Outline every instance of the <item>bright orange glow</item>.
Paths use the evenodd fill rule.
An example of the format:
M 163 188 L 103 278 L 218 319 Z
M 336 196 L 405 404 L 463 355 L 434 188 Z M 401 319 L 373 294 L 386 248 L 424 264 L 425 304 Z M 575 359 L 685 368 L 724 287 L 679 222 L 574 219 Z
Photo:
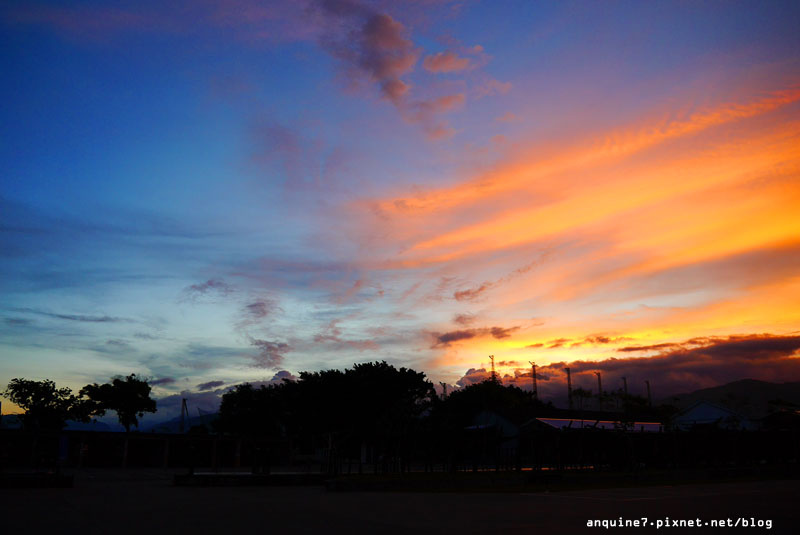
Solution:
M 542 364 L 579 359 L 591 360 L 621 355 L 616 350 L 625 345 L 657 345 L 701 336 L 794 331 L 800 321 L 800 284 L 796 276 L 800 262 L 800 90 L 792 87 L 716 105 L 691 114 L 663 113 L 678 118 L 624 126 L 585 143 L 551 147 L 535 144 L 527 153 L 478 178 L 468 178 L 452 187 L 377 201 L 370 208 L 381 217 L 372 223 L 391 236 L 384 259 L 365 258 L 370 267 L 418 277 L 410 294 L 422 295 L 435 284 L 450 284 L 436 299 L 455 299 L 448 312 L 479 310 L 485 324 L 517 328 L 507 337 L 497 338 L 484 328 L 437 347 L 445 348 L 436 365 L 488 365 L 487 354 L 512 364 L 498 369 L 502 374 L 525 368 L 532 357 Z M 460 330 L 443 316 L 437 333 Z M 545 318 L 537 325 L 528 325 L 531 317 Z

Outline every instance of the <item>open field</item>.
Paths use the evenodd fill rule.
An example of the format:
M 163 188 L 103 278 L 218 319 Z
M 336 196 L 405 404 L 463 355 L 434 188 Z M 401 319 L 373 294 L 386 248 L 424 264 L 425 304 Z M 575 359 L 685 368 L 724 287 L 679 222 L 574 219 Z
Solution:
M 603 528 L 587 529 L 587 519 L 665 519 L 734 519 L 741 517 L 773 521 L 770 533 L 797 533 L 797 500 L 799 481 L 763 481 L 552 492 L 487 493 L 329 492 L 320 487 L 173 487 L 172 472 L 156 470 L 96 470 L 76 472 L 74 489 L 1 489 L 0 496 L 4 533 L 74 533 L 79 534 L 132 533 L 355 533 L 577 533 L 606 532 Z M 721 533 L 742 528 L 669 528 L 666 533 Z M 644 529 L 626 528 L 625 532 L 656 532 L 654 528 Z M 763 529 L 745 529 L 745 533 L 768 532 Z

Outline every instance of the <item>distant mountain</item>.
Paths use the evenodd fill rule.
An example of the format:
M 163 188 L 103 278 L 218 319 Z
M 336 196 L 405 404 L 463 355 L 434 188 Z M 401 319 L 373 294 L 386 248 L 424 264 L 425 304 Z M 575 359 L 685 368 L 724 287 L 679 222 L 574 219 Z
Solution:
M 168 433 L 180 433 L 180 428 L 181 418 L 177 417 L 170 420 L 152 424 L 148 426 L 143 426 L 142 432 Z M 186 420 L 184 424 L 184 433 L 193 427 L 204 427 L 210 431 L 212 422 L 218 418 L 218 414 L 206 414 L 201 416 L 191 417 Z
M 17 429 L 22 428 L 21 415 L 15 414 L 3 414 L 0 423 L 0 429 Z
M 715 387 L 707 388 L 662 399 L 659 403 L 675 405 L 680 408 L 685 408 L 699 401 L 708 401 L 728 408 L 750 418 L 761 418 L 772 412 L 785 408 L 800 410 L 800 382 L 774 383 L 750 379 L 745 379 Z
M 111 426 L 103 422 L 93 420 L 93 421 L 86 423 L 74 421 L 67 421 L 66 430 L 95 431 L 100 431 L 105 432 L 114 431 Z
M 66 421 L 66 430 L 97 431 L 107 432 L 114 430 L 107 424 L 96 420 L 86 423 L 74 421 Z M 4 414 L 2 417 L 2 421 L 0 424 L 0 429 L 18 429 L 22 428 L 22 424 L 21 415 L 15 414 Z

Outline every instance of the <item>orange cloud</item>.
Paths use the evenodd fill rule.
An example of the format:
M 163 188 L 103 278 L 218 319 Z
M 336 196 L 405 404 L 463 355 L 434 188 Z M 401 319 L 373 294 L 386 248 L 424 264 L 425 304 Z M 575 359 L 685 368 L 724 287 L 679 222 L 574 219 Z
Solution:
M 364 269 L 388 273 L 402 281 L 403 305 L 432 319 L 427 330 L 444 337 L 430 366 L 461 374 L 491 353 L 500 361 L 533 359 L 540 363 L 646 355 L 692 338 L 765 332 L 783 335 L 799 330 L 800 318 L 800 188 L 800 90 L 797 85 L 775 83 L 769 92 L 742 84 L 734 96 L 698 107 L 690 95 L 606 132 L 590 125 L 561 142 L 512 143 L 520 149 L 479 175 L 464 175 L 439 188 L 415 188 L 352 204 L 370 250 L 361 259 Z M 513 336 L 498 338 L 468 322 L 465 306 L 485 325 L 519 325 Z M 419 348 L 431 347 L 425 339 Z

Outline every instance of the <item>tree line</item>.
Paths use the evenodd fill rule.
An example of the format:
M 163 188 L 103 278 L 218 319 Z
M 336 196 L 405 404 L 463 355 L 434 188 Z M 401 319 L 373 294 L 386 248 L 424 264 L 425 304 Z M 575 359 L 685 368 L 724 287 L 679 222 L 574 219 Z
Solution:
M 132 373 L 126 377 L 118 376 L 103 384 L 92 383 L 84 386 L 76 396 L 69 387 L 57 388 L 55 383 L 48 379 L 38 381 L 21 378 L 15 378 L 10 381 L 2 395 L 26 411 L 22 417 L 23 427 L 28 430 L 59 430 L 64 428 L 67 421 L 89 422 L 94 417 L 103 416 L 108 411 L 113 411 L 117 414 L 119 422 L 128 433 L 132 425 L 138 427 L 138 420 L 146 413 L 156 413 L 156 401 L 150 397 L 151 388 L 147 380 Z

